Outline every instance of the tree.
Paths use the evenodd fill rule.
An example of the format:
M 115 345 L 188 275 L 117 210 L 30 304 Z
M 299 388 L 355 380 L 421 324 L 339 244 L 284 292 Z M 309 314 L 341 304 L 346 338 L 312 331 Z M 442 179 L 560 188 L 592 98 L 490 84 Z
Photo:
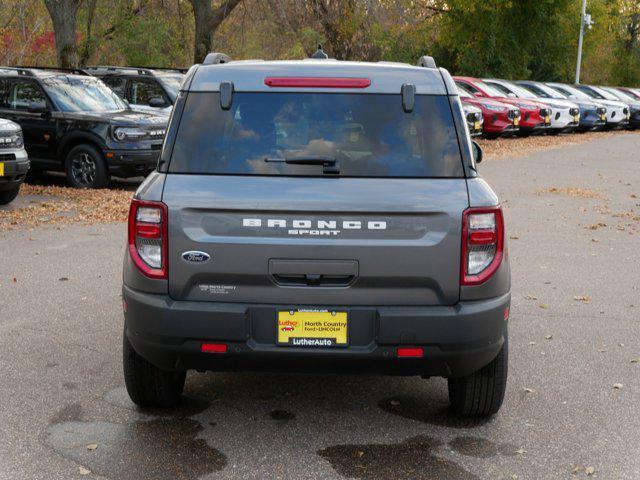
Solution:
M 209 52 L 212 50 L 213 36 L 215 32 L 225 19 L 242 0 L 225 0 L 215 8 L 212 4 L 212 0 L 190 0 L 193 8 L 195 24 L 194 47 L 194 63 L 201 63 Z
M 43 0 L 52 20 L 55 37 L 55 42 L 58 66 L 65 68 L 78 67 L 77 35 L 76 31 L 77 23 L 77 12 L 82 0 Z

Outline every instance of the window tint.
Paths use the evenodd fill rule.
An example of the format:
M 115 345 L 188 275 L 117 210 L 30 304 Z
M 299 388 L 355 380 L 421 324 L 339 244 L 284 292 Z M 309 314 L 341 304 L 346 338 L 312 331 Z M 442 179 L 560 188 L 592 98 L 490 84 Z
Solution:
M 9 108 L 8 102 L 10 90 L 10 83 L 6 80 L 0 80 L 0 108 Z
M 472 85 L 466 83 L 462 83 L 456 82 L 457 85 L 462 87 L 474 95 L 480 91 Z
M 525 84 L 527 85 L 522 85 L 522 87 L 530 91 L 539 97 L 544 98 L 553 98 L 549 94 L 537 86 L 535 85 L 529 84 Z
M 323 169 L 321 165 L 299 165 L 281 162 L 286 158 L 324 158 L 337 159 L 341 176 L 376 177 L 463 177 L 462 162 L 449 102 L 446 96 L 416 96 L 413 113 L 404 113 L 400 95 L 292 93 L 235 93 L 230 110 L 221 110 L 219 94 L 191 92 L 187 99 L 169 167 L 169 172 L 190 173 L 263 175 L 322 175 Z
M 13 85 L 9 94 L 8 107 L 15 110 L 27 110 L 30 104 L 38 102 L 47 102 L 44 93 L 36 83 L 28 81 L 16 81 Z
M 120 98 L 125 98 L 126 78 L 112 76 L 102 77 L 103 84 L 104 83 L 116 93 Z
M 166 102 L 166 99 L 162 89 L 156 82 L 135 79 L 131 81 L 131 103 L 137 105 L 148 105 L 151 98 L 160 98 Z

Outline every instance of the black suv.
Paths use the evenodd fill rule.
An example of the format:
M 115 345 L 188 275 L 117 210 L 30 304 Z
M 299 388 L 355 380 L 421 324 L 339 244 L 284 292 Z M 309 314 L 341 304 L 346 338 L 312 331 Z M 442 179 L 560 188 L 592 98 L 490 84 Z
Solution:
M 122 177 L 144 176 L 155 168 L 165 134 L 167 119 L 165 115 L 132 111 L 128 105 L 98 79 L 81 70 L 51 70 L 36 68 L 10 67 L 0 67 L 0 117 L 12 120 L 22 127 L 26 149 L 30 157 L 32 170 L 65 171 L 69 185 L 80 188 L 103 188 L 108 185 L 111 175 Z
M 186 69 L 180 69 L 129 67 L 95 66 L 84 69 L 89 73 L 99 78 L 117 94 L 123 99 L 127 100 L 132 108 L 137 111 L 158 111 L 169 114 L 179 91 Z

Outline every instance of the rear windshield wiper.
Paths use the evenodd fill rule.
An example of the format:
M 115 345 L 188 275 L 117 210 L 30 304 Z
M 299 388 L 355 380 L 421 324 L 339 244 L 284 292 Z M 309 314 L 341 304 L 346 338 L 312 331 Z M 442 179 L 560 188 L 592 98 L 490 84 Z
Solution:
M 272 158 L 274 157 L 264 157 L 264 161 L 270 163 L 282 163 L 298 165 L 319 165 L 323 166 L 323 173 L 328 174 L 339 174 L 340 170 L 339 161 L 334 157 L 317 155 L 319 156 L 289 156 Z

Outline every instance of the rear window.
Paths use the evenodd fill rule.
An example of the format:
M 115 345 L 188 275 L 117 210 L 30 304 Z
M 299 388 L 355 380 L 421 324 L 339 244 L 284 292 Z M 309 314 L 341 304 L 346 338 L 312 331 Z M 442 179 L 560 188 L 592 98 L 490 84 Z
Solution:
M 404 112 L 400 95 L 387 94 L 271 93 L 235 93 L 230 110 L 222 110 L 218 93 L 193 92 L 188 95 L 168 168 L 169 172 L 202 174 L 323 176 L 323 165 L 284 163 L 285 159 L 317 160 L 322 158 L 335 160 L 340 176 L 367 177 L 464 177 L 462 162 L 448 97 L 416 95 L 413 113 Z

